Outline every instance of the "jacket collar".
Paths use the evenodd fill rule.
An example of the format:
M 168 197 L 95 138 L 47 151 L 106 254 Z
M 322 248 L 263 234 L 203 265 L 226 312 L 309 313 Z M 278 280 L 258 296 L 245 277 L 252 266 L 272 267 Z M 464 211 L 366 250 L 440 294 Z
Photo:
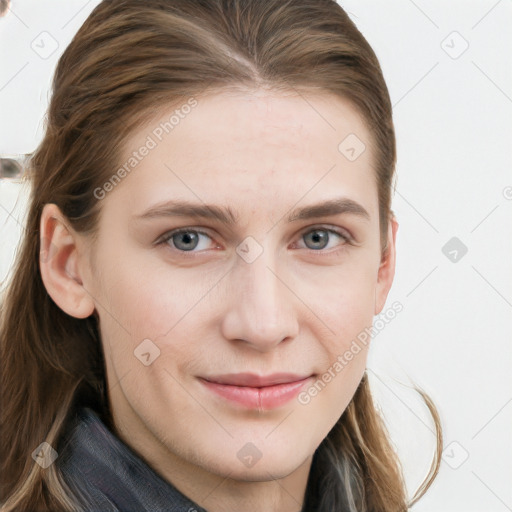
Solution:
M 82 502 L 87 512 L 97 510 L 103 512 L 129 511 L 194 512 L 207 512 L 179 491 L 170 483 L 162 479 L 148 464 L 120 439 L 109 430 L 95 411 L 87 407 L 80 407 L 77 412 L 75 419 L 59 451 L 59 455 L 56 461 L 66 483 Z

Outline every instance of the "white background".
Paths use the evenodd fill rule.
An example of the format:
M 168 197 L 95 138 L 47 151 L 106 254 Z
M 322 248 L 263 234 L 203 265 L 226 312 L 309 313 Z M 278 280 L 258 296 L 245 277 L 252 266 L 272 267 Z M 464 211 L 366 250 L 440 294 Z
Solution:
M 397 271 L 387 305 L 399 300 L 404 309 L 374 337 L 368 365 L 372 386 L 402 460 L 411 497 L 426 474 L 434 448 L 433 425 L 426 408 L 410 386 L 414 382 L 428 392 L 439 408 L 444 428 L 445 448 L 440 475 L 424 498 L 411 509 L 416 512 L 503 512 L 512 509 L 512 335 L 512 267 L 511 263 L 512 165 L 512 2 L 508 0 L 388 0 L 340 1 L 375 50 L 381 62 L 393 102 L 398 145 L 397 185 L 392 204 L 399 221 Z M 14 0 L 10 14 L 0 20 L 0 154 L 30 153 L 41 139 L 49 85 L 57 59 L 98 1 L 74 0 L 58 1 Z M 0 183 L 0 279 L 6 279 L 22 228 L 27 188 L 4 179 Z M 442 248 L 454 236 L 467 247 L 467 253 L 444 254 Z M 42 58 L 33 48 L 48 52 L 57 44 L 55 52 Z

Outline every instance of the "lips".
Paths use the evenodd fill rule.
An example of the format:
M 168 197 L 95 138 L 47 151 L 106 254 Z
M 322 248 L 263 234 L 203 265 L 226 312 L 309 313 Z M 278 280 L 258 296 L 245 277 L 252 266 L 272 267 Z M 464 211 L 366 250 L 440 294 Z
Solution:
M 309 383 L 313 381 L 315 375 L 305 375 L 286 373 L 277 373 L 265 376 L 259 376 L 255 374 L 242 373 L 236 374 L 217 375 L 206 378 L 199 377 L 199 380 L 207 390 L 224 401 L 245 409 L 256 409 L 260 411 L 269 410 L 283 406 L 290 401 Z
M 206 377 L 202 377 L 203 379 L 214 383 L 235 386 L 250 387 L 257 388 L 277 385 L 278 384 L 290 383 L 305 380 L 313 374 L 276 373 L 265 376 L 261 376 L 251 373 L 239 373 L 237 374 L 226 374 Z

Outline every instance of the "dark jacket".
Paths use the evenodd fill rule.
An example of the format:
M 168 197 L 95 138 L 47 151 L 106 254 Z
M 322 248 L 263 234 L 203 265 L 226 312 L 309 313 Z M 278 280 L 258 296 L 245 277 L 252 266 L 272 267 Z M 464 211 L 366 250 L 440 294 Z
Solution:
M 97 512 L 131 511 L 136 512 L 207 512 L 184 495 L 171 484 L 163 479 L 129 447 L 107 428 L 95 411 L 86 407 L 81 407 L 60 448 L 56 462 L 66 483 L 82 502 L 86 511 Z

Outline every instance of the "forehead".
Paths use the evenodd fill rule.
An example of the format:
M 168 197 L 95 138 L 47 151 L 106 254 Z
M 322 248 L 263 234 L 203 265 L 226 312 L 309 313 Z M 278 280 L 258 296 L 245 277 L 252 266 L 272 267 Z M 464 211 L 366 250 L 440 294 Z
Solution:
M 241 211 L 249 205 L 280 204 L 282 209 L 304 198 L 305 203 L 331 196 L 347 195 L 364 204 L 369 211 L 376 209 L 376 192 L 370 136 L 362 118 L 350 102 L 329 94 L 257 92 L 234 92 L 230 91 L 202 96 L 161 110 L 145 125 L 135 130 L 124 146 L 121 157 L 121 166 L 125 164 L 145 147 L 144 156 L 138 155 L 134 166 L 113 195 L 129 197 L 130 210 L 138 211 L 152 203 L 174 198 L 232 205 L 234 211 Z

